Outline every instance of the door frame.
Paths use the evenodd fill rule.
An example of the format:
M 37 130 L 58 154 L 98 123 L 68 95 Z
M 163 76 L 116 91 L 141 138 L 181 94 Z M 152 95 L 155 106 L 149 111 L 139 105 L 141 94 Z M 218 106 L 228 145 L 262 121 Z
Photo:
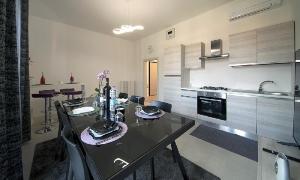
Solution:
M 147 82 L 146 84 L 145 80 L 147 77 L 144 76 L 146 76 L 145 73 L 145 62 L 154 61 L 156 60 L 157 62 L 157 99 L 159 96 L 159 85 L 160 79 L 159 81 L 160 77 L 159 79 L 160 72 L 159 70 L 160 62 L 158 57 L 154 57 L 152 58 L 148 58 L 143 60 L 143 93 L 144 97 L 148 97 L 148 95 L 146 91 L 147 86 Z M 149 67 L 148 70 L 149 72 Z M 149 78 L 151 77 L 148 77 L 148 79 Z

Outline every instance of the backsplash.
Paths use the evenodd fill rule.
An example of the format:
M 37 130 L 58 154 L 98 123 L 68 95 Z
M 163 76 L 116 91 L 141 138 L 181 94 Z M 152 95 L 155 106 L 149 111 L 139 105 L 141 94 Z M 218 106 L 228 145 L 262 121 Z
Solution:
M 292 68 L 292 64 L 285 64 L 263 65 L 253 66 L 237 67 L 233 68 L 228 66 L 229 62 L 228 60 L 218 60 L 216 61 L 210 61 L 206 62 L 205 69 L 197 70 L 191 70 L 190 75 L 190 85 L 194 87 L 209 86 L 222 86 L 233 89 L 258 90 L 259 84 L 263 81 L 268 80 L 272 80 L 277 84 L 266 84 L 263 88 L 268 91 L 273 91 L 292 92 L 292 74 L 291 70 Z

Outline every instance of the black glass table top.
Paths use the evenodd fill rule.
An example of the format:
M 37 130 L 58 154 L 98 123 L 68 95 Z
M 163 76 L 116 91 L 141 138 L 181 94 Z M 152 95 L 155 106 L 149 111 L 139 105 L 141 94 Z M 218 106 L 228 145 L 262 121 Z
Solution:
M 121 138 L 111 143 L 98 146 L 89 145 L 82 142 L 81 143 L 86 155 L 87 163 L 90 169 L 96 169 L 96 171 L 91 170 L 94 178 L 97 179 L 118 179 L 121 177 L 125 177 L 134 171 L 133 170 L 151 158 L 160 150 L 164 148 L 189 129 L 195 124 L 194 120 L 188 119 L 171 113 L 167 113 L 159 119 L 155 120 L 144 120 L 136 117 L 135 112 L 136 103 L 131 103 L 125 107 L 125 122 L 128 127 L 127 133 Z M 80 140 L 80 135 L 83 130 L 98 121 L 104 121 L 103 117 L 97 120 L 95 113 L 94 115 L 78 117 L 70 117 L 71 124 L 75 132 Z M 124 161 L 122 163 L 118 158 Z

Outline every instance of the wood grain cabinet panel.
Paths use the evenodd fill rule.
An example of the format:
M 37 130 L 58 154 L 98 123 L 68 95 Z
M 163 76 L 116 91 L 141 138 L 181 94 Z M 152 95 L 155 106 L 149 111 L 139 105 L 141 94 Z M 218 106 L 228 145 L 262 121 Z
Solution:
M 254 29 L 253 31 L 249 31 L 231 35 L 229 37 L 230 47 L 230 64 L 232 65 L 237 64 L 241 64 L 256 63 L 256 32 Z
M 202 56 L 205 56 L 205 44 L 201 42 L 202 43 L 197 43 L 185 46 L 185 60 L 184 67 L 188 69 L 195 69 L 204 67 L 204 60 L 200 60 L 198 59 Z
M 168 103 L 172 104 L 172 112 L 177 112 L 179 113 L 181 105 L 180 107 L 180 105 L 181 83 L 181 77 L 164 77 L 163 80 L 163 101 Z
M 180 45 L 172 47 L 166 48 L 165 48 L 164 52 L 163 63 L 162 62 L 163 68 L 163 75 L 181 75 L 181 63 L 184 53 L 184 47 L 183 45 Z
M 293 138 L 292 139 L 293 127 L 293 120 L 294 104 L 293 100 L 283 99 L 277 99 L 258 97 L 257 100 L 257 134 L 266 137 L 281 141 L 284 141 L 291 142 Z
M 257 30 L 257 61 L 259 64 L 278 63 L 286 63 L 293 62 L 294 60 L 295 43 L 294 40 L 294 22 L 285 22 L 287 23 L 283 23 L 263 28 Z
M 227 97 L 227 122 L 228 126 L 229 126 L 236 129 L 244 130 L 244 131 L 256 134 L 256 98 L 255 96 L 241 95 L 236 95 L 228 94 Z
M 180 102 L 178 102 L 180 105 L 181 106 L 180 111 L 179 113 L 186 116 L 190 117 L 197 118 L 197 91 L 191 91 L 181 90 L 181 93 Z

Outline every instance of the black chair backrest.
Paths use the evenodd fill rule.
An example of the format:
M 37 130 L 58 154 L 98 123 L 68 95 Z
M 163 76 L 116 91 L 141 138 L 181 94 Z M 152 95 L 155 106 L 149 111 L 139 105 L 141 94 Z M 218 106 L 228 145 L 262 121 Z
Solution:
M 138 104 L 144 105 L 145 98 L 140 96 L 134 96 L 134 95 L 130 97 L 130 101 L 136 103 L 140 103 Z
M 164 111 L 167 112 L 171 113 L 172 106 L 173 105 L 165 102 L 159 101 L 153 101 L 149 104 L 152 106 L 155 106 Z
M 64 127 L 62 131 L 62 138 L 64 139 L 67 149 L 71 165 L 71 168 L 72 174 L 75 180 L 90 180 L 89 173 L 86 163 L 85 158 L 80 148 L 75 142 L 73 136 L 72 130 L 70 128 L 66 127 Z
M 119 94 L 119 98 L 122 98 L 127 99 L 128 98 L 128 94 L 126 93 L 124 93 L 120 92 Z
M 61 118 L 60 115 L 59 110 L 61 107 L 61 105 L 59 101 L 55 101 L 54 103 L 57 113 L 58 120 L 59 124 L 58 135 L 59 138 L 61 135 L 61 131 L 63 127 L 63 123 Z
M 65 110 L 62 106 L 59 106 L 57 110 L 58 116 L 60 123 L 62 123 L 62 127 L 64 128 L 65 127 L 72 129 L 71 126 L 69 119 L 69 118 L 66 111 Z

